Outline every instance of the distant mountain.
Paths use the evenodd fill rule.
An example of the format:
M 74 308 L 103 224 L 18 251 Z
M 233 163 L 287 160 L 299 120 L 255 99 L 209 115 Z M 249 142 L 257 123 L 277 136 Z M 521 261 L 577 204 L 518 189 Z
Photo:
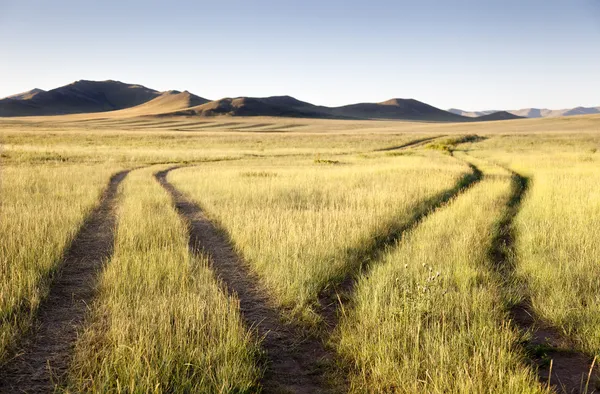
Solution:
M 68 85 L 47 91 L 36 89 L 0 100 L 0 116 L 38 116 L 72 114 L 102 113 L 102 117 L 107 112 L 116 117 L 142 116 L 256 116 L 353 119 L 404 120 L 441 122 L 466 122 L 509 119 L 514 117 L 504 113 L 487 117 L 473 118 L 443 110 L 413 99 L 401 99 L 397 98 L 377 103 L 362 103 L 333 107 L 319 106 L 287 96 L 276 96 L 259 98 L 249 97 L 226 98 L 211 101 L 186 91 L 171 91 L 161 92 L 139 85 L 129 84 L 111 80 L 105 81 L 91 81 L 81 80 Z
M 462 116 L 451 113 L 421 102 L 413 99 L 399 99 L 398 98 L 378 103 L 361 103 L 332 108 L 330 109 L 331 113 L 340 116 L 356 118 L 373 119 L 395 119 L 418 120 L 443 121 L 464 121 L 468 120 Z
M 242 97 L 221 99 L 192 108 L 175 112 L 179 115 L 189 115 L 212 116 L 222 115 L 239 116 L 268 116 L 291 117 L 327 118 L 362 119 L 376 119 L 442 121 L 470 121 L 470 119 L 450 113 L 413 99 L 393 99 L 379 103 L 362 103 L 336 107 L 319 106 L 298 100 L 289 96 L 275 96 L 271 97 L 259 98 Z
M 475 119 L 479 121 L 493 121 L 506 120 L 523 119 L 523 117 L 515 115 L 506 111 L 496 111 L 498 112 L 493 112 L 488 114 L 476 117 Z
M 181 92 L 173 90 L 161 93 L 158 97 L 139 105 L 119 111 L 119 114 L 124 115 L 138 116 L 143 115 L 154 115 L 167 113 L 185 109 L 201 105 L 211 101 L 209 100 L 195 95 L 187 91 Z
M 123 109 L 139 105 L 158 97 L 161 93 L 143 86 L 127 84 L 116 81 L 89 81 L 81 80 L 65 86 L 48 91 L 40 91 L 28 97 L 18 98 L 7 98 L 0 101 L 0 116 L 33 116 L 99 112 Z
M 274 97 L 258 98 L 245 97 L 231 98 L 226 98 L 209 102 L 201 105 L 172 113 L 172 115 L 188 115 L 211 116 L 227 115 L 232 116 L 262 116 L 291 117 L 328 118 L 333 116 L 326 111 L 317 106 L 303 102 L 288 96 L 272 96 Z
M 521 117 L 532 118 L 555 117 L 585 115 L 596 114 L 600 113 L 600 107 L 576 107 L 576 108 L 556 110 L 533 108 L 528 108 L 517 110 L 508 110 L 507 112 Z M 453 108 L 449 110 L 449 112 L 469 117 L 479 117 L 483 115 L 488 115 L 499 111 L 465 111 Z

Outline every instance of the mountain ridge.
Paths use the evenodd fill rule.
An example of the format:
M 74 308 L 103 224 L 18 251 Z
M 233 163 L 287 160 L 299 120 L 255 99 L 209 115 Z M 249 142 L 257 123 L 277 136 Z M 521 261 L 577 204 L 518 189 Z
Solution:
M 414 99 L 393 98 L 385 101 L 374 103 L 365 102 L 334 107 L 322 106 L 299 100 L 291 96 L 249 97 L 227 97 L 212 101 L 185 91 L 170 90 L 162 92 L 140 85 L 111 80 L 100 81 L 78 80 L 70 84 L 46 91 L 37 89 L 0 99 L 0 117 L 7 117 L 105 113 L 116 116 L 252 116 L 294 117 L 313 118 L 401 120 L 436 122 L 465 122 L 512 119 L 517 118 L 507 113 L 498 115 L 475 118 L 453 113 Z

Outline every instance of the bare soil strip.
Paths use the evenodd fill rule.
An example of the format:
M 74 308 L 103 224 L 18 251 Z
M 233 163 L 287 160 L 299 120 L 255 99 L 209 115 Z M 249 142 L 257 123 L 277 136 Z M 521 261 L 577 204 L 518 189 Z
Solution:
M 8 361 L 0 371 L 0 393 L 44 393 L 53 392 L 63 379 L 71 359 L 72 349 L 77 337 L 78 329 L 82 326 L 87 309 L 87 305 L 92 301 L 95 294 L 98 272 L 113 253 L 116 218 L 115 210 L 118 186 L 130 171 L 126 170 L 113 175 L 101 198 L 99 205 L 93 210 L 80 229 L 66 252 L 46 298 L 39 307 L 36 326 L 28 337 L 24 338 L 15 357 Z
M 525 298 L 522 302 L 510 308 L 509 313 L 512 322 L 519 330 L 529 333 L 530 338 L 525 345 L 530 360 L 536 366 L 540 382 L 545 384 L 549 382 L 557 392 L 571 394 L 596 393 L 600 382 L 597 367 L 591 372 L 593 360 L 585 354 L 575 351 L 573 343 L 556 328 L 543 321 L 534 312 L 529 299 Z M 499 226 L 499 230 L 493 241 L 490 255 L 499 273 L 509 281 L 514 274 L 514 261 L 510 257 L 515 255 L 513 221 L 520 208 L 523 197 L 528 187 L 529 179 L 511 171 L 513 175 L 513 189 L 511 198 L 507 206 L 507 211 Z M 590 378 L 588 387 L 588 375 Z
M 436 135 L 438 136 L 417 139 L 413 140 L 401 145 L 378 149 L 377 149 L 372 152 L 384 152 L 389 151 L 398 150 L 410 147 L 414 147 L 431 141 L 438 138 L 445 136 L 443 135 Z
M 212 268 L 218 277 L 224 284 L 227 292 L 239 299 L 241 312 L 246 324 L 254 330 L 259 338 L 263 338 L 262 345 L 267 357 L 266 373 L 261 383 L 265 393 L 320 393 L 337 392 L 341 389 L 324 379 L 325 372 L 334 360 L 331 352 L 327 350 L 322 341 L 299 327 L 282 322 L 279 310 L 272 306 L 265 292 L 258 283 L 258 279 L 249 271 L 247 263 L 235 252 L 227 237 L 206 217 L 199 206 L 187 198 L 166 179 L 167 174 L 178 167 L 174 167 L 155 174 L 156 179 L 171 195 L 177 211 L 190 225 L 189 247 L 193 253 L 204 253 L 209 256 Z
M 341 315 L 351 302 L 355 287 L 361 276 L 368 272 L 372 264 L 380 259 L 387 249 L 395 244 L 409 231 L 417 226 L 423 219 L 443 205 L 478 182 L 482 179 L 482 172 L 475 166 L 470 163 L 471 173 L 465 174 L 452 189 L 443 192 L 419 204 L 415 209 L 412 217 L 406 222 L 402 224 L 392 222 L 389 227 L 393 230 L 383 236 L 377 237 L 368 249 L 355 251 L 349 251 L 350 259 L 358 263 L 358 268 L 350 272 L 334 285 L 329 286 L 323 290 L 319 297 L 319 313 L 326 325 L 327 330 L 331 332 L 337 327 Z

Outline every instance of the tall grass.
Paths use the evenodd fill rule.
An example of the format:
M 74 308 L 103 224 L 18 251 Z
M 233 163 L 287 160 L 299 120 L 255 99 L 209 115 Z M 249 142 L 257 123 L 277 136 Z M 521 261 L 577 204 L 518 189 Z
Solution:
M 98 300 L 93 304 L 87 328 L 77 343 L 75 357 L 70 376 L 70 390 L 77 392 L 168 392 L 238 393 L 253 392 L 259 375 L 255 362 L 257 346 L 253 338 L 243 327 L 238 308 L 238 302 L 223 294 L 211 271 L 207 267 L 206 259 L 192 256 L 188 250 L 186 226 L 174 210 L 169 196 L 153 178 L 152 173 L 159 168 L 133 171 L 124 182 L 119 209 L 119 221 L 114 255 L 101 278 Z
M 256 164 L 248 162 L 208 165 L 174 171 L 169 176 L 171 181 L 200 204 L 229 234 L 235 246 L 247 260 L 280 305 L 293 308 L 293 313 L 307 321 L 314 319 L 311 306 L 319 291 L 331 281 L 341 277 L 361 263 L 355 257 L 357 252 L 371 247 L 377 236 L 384 236 L 393 228 L 409 220 L 417 206 L 437 193 L 452 188 L 463 174 L 469 171 L 468 167 L 451 158 L 433 154 L 426 156 L 412 156 L 398 157 L 381 156 L 371 159 L 347 159 L 338 164 L 328 164 L 328 160 L 304 161 L 266 161 Z
M 346 311 L 338 331 L 338 351 L 355 366 L 351 378 L 352 392 L 443 393 L 536 393 L 546 391 L 536 383 L 535 375 L 525 367 L 521 355 L 514 347 L 520 337 L 507 323 L 500 281 L 487 255 L 497 225 L 510 195 L 511 184 L 509 175 L 492 168 L 491 176 L 431 215 L 400 241 L 396 247 L 390 248 L 368 276 L 361 278 L 350 310 Z
M 50 282 L 65 249 L 71 241 L 87 215 L 97 203 L 102 191 L 106 186 L 111 174 L 117 171 L 118 167 L 111 165 L 64 165 L 53 165 L 3 166 L 1 170 L 0 197 L 0 363 L 6 358 L 8 349 L 22 333 L 30 328 L 34 316 L 41 301 L 47 294 Z
M 521 137 L 522 144 L 510 144 L 504 139 L 491 139 L 473 154 L 490 157 L 531 178 L 529 190 L 515 221 L 517 260 L 517 274 L 524 284 L 531 298 L 534 310 L 540 317 L 561 329 L 574 340 L 578 348 L 590 354 L 600 355 L 600 187 L 600 155 L 595 148 L 600 146 L 600 137 L 576 138 L 565 136 L 561 138 L 538 140 L 533 148 L 527 142 L 527 138 Z

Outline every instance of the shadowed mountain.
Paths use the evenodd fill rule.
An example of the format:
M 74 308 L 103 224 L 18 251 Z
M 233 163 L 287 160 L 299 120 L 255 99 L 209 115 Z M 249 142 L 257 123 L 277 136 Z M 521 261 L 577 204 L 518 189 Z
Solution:
M 367 119 L 388 119 L 444 121 L 468 121 L 469 119 L 440 109 L 413 99 L 396 99 L 398 98 L 378 103 L 361 103 L 332 108 L 330 110 L 332 114 L 345 117 Z
M 296 99 L 288 96 L 272 96 L 274 97 L 260 98 L 243 97 L 233 98 L 226 98 L 209 102 L 204 104 L 183 110 L 168 114 L 169 115 L 188 115 L 211 116 L 227 115 L 232 116 L 263 116 L 286 117 L 328 118 L 333 117 L 325 107 L 319 107 Z
M 499 112 L 495 112 L 485 115 L 484 115 L 474 118 L 477 121 L 496 121 L 505 120 L 524 119 L 524 117 L 518 116 L 513 114 L 506 111 L 497 111 Z
M 158 97 L 160 93 L 154 90 L 138 85 L 133 85 L 115 81 L 89 81 L 81 80 L 65 86 L 48 91 L 41 91 L 27 98 L 18 99 L 10 98 L 0 100 L 0 116 L 33 116 L 99 112 L 123 109 L 139 105 Z
M 487 118 L 473 118 L 445 111 L 414 99 L 394 99 L 377 103 L 361 103 L 336 107 L 319 106 L 287 96 L 276 96 L 261 98 L 247 97 L 227 98 L 211 101 L 187 92 L 171 91 L 161 92 L 138 85 L 128 84 L 116 81 L 88 81 L 82 80 L 48 91 L 44 91 L 37 89 L 0 100 L 0 116 L 35 116 L 77 114 L 93 117 L 104 116 L 124 117 L 135 116 L 242 116 L 287 117 L 319 118 L 401 120 L 441 122 L 470 122 L 484 120 L 496 120 L 513 118 L 505 114 Z
M 225 115 L 234 116 L 266 116 L 353 119 L 380 119 L 403 120 L 446 121 L 473 121 L 473 120 L 447 112 L 416 100 L 408 99 L 394 99 L 379 103 L 363 103 L 337 107 L 318 106 L 298 100 L 289 96 L 272 96 L 274 97 L 258 98 L 243 97 L 235 98 L 227 98 L 211 102 L 195 107 L 173 113 L 170 115 L 188 115 L 211 116 Z

